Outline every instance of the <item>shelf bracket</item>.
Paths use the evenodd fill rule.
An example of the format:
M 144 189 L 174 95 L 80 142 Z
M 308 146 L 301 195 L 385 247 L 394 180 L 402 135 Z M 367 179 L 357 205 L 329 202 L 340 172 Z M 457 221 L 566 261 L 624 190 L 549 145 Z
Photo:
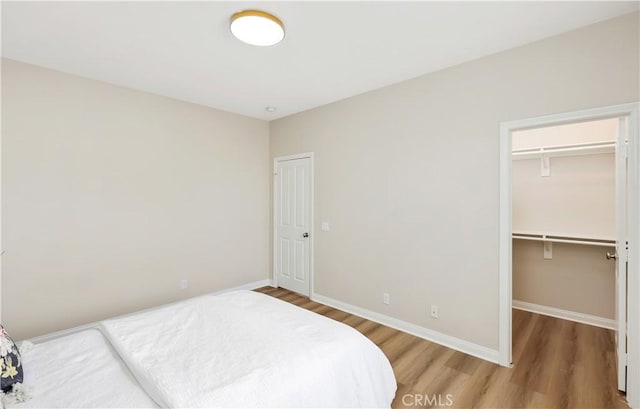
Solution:
M 543 258 L 546 259 L 552 259 L 553 257 L 553 243 L 549 241 L 544 241 L 543 244 Z
M 543 153 L 541 156 L 541 177 L 549 177 L 550 175 L 550 160 L 549 156 Z

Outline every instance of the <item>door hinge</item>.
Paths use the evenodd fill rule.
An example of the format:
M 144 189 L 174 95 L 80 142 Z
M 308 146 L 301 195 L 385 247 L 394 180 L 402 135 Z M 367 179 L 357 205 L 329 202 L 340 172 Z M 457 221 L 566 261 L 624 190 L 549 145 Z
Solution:
M 619 255 L 621 258 L 621 260 L 619 260 L 623 263 L 628 263 L 628 247 L 624 246 L 626 247 L 619 249 Z

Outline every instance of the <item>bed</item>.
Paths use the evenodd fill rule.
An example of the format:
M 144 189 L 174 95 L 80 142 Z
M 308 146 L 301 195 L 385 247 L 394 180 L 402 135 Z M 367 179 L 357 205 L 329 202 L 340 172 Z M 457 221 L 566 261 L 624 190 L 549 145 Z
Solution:
M 84 330 L 44 342 L 35 344 L 22 352 L 22 363 L 25 370 L 24 384 L 28 386 L 31 397 L 27 402 L 7 404 L 8 407 L 23 408 L 93 408 L 98 407 L 121 408 L 153 408 L 158 406 L 144 391 L 100 331 L 96 328 Z
M 96 371 L 91 379 L 71 376 L 73 368 L 51 376 L 51 370 L 58 366 L 57 361 L 65 362 L 74 353 L 64 346 L 67 337 L 39 344 L 37 350 L 24 357 L 25 385 L 33 382 L 34 398 L 17 407 L 124 407 L 152 407 L 389 407 L 396 390 L 396 381 L 388 359 L 375 344 L 351 327 L 269 296 L 251 291 L 237 291 L 220 295 L 207 295 L 142 312 L 100 322 L 92 332 L 74 334 L 70 346 L 81 342 L 88 354 L 90 350 L 99 351 L 100 362 L 109 368 L 109 375 Z M 66 389 L 98 388 L 108 384 L 107 395 L 123 388 L 128 397 L 98 402 L 79 396 L 79 404 L 49 383 L 59 376 L 64 377 Z M 91 342 L 80 341 L 79 336 L 91 338 Z M 118 388 L 110 381 L 117 378 Z M 34 371 L 35 375 L 29 379 L 29 371 Z

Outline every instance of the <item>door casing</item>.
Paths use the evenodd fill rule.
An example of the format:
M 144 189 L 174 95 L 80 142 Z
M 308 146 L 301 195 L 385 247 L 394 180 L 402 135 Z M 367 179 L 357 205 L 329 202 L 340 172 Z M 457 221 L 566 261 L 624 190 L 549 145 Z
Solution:
M 512 365 L 512 190 L 512 165 L 511 163 L 512 131 L 594 120 L 621 117 L 628 117 L 628 192 L 629 197 L 628 220 L 628 293 L 627 304 L 628 308 L 627 399 L 631 407 L 640 409 L 640 165 L 640 145 L 638 125 L 639 102 L 603 107 L 500 123 L 500 148 L 499 249 L 499 364 L 508 367 Z

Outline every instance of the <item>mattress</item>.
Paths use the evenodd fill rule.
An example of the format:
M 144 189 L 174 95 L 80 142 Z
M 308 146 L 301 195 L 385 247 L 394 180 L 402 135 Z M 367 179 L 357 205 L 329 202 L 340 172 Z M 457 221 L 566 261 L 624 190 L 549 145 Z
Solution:
M 34 345 L 22 353 L 22 360 L 24 371 L 24 384 L 29 390 L 31 397 L 28 401 L 21 403 L 8 403 L 6 407 L 17 408 L 158 408 L 156 404 L 144 391 L 123 362 L 98 329 L 88 329 Z
M 162 406 L 174 408 L 219 407 L 389 407 L 396 390 L 396 381 L 389 361 L 379 348 L 367 338 L 351 327 L 269 296 L 249 291 L 239 291 L 216 296 L 204 296 L 152 310 L 101 322 L 104 332 L 143 387 Z

